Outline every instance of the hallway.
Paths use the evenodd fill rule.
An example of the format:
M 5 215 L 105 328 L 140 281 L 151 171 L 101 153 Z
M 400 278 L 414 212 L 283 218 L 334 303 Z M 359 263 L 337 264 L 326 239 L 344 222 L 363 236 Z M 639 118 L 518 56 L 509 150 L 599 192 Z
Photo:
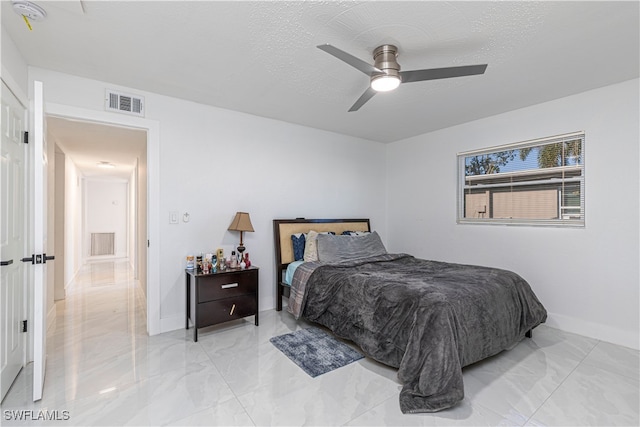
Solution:
M 92 396 L 105 395 L 150 376 L 145 364 L 149 339 L 146 332 L 146 302 L 143 293 L 133 275 L 128 260 L 117 260 L 85 264 L 67 291 L 66 299 L 56 302 L 56 320 L 47 333 L 47 364 L 43 400 L 35 403 L 31 401 L 32 364 L 28 365 L 19 375 L 2 405 L 3 410 L 11 408 L 58 411 L 68 410 L 71 402 L 79 402 Z

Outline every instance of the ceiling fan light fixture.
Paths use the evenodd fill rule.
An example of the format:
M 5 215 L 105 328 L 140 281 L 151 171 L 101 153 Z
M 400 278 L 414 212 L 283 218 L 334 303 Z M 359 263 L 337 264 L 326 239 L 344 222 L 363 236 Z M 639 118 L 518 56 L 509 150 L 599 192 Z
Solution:
M 392 91 L 402 83 L 407 83 L 450 78 L 483 74 L 487 68 L 487 64 L 448 67 L 402 71 L 397 61 L 398 51 L 397 47 L 393 45 L 381 45 L 374 49 L 373 54 L 374 64 L 372 65 L 352 55 L 329 44 L 317 45 L 317 47 L 367 75 L 370 79 L 370 85 L 351 107 L 348 112 L 356 112 L 378 92 Z
M 384 92 L 396 89 L 401 84 L 400 67 L 396 60 L 397 56 L 397 47 L 393 45 L 381 45 L 375 49 L 373 53 L 374 63 L 374 67 L 382 71 L 384 73 L 371 75 L 371 88 L 378 92 Z
M 399 76 L 389 75 L 384 74 L 382 75 L 372 76 L 371 81 L 371 88 L 378 92 L 385 92 L 390 91 L 396 89 L 400 85 L 401 81 Z

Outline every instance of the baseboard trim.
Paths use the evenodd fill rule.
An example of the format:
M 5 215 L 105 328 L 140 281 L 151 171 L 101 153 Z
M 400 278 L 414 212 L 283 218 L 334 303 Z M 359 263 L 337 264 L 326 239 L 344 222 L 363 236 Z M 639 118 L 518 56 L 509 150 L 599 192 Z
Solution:
M 162 333 L 177 330 L 185 327 L 185 318 L 182 314 L 170 317 L 160 319 L 160 333 Z
M 65 295 L 66 297 L 66 292 L 72 288 L 78 275 L 80 271 L 80 268 L 77 268 L 71 277 L 69 281 L 65 284 L 64 289 L 65 287 Z
M 54 301 L 54 303 L 50 310 L 48 311 L 47 316 L 47 333 L 48 335 L 51 330 L 55 329 L 56 321 L 56 304 Z
M 637 350 L 640 350 L 640 340 L 638 330 L 625 330 L 598 323 L 569 316 L 552 313 L 548 313 L 548 317 L 546 323 L 547 326 L 567 332 L 578 334 L 599 340 L 623 346 Z
M 144 316 L 146 319 L 147 315 L 147 300 L 145 290 L 142 286 L 139 280 L 135 280 L 136 285 L 138 292 L 136 292 L 136 297 L 140 306 L 143 308 Z
M 84 258 L 83 262 L 86 264 L 97 263 L 107 261 L 121 261 L 128 260 L 127 256 L 112 255 L 108 255 L 106 256 L 95 256 L 91 257 L 91 256 Z

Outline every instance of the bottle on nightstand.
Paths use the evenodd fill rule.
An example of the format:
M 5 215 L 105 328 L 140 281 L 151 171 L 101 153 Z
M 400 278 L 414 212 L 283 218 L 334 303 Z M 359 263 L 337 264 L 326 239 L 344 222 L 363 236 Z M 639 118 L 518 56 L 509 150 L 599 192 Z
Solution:
M 232 251 L 231 254 L 230 263 L 231 261 L 230 268 L 234 269 L 238 267 L 238 262 L 235 251 Z

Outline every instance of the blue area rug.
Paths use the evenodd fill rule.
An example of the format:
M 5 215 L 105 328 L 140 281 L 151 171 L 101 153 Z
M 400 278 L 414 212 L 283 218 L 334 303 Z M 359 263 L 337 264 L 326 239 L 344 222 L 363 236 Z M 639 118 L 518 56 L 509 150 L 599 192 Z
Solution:
M 335 338 L 327 333 L 317 328 L 307 328 L 290 333 L 270 338 L 271 343 L 288 357 L 308 374 L 312 377 L 315 377 L 346 365 L 365 357 L 360 352 L 339 341 Z

